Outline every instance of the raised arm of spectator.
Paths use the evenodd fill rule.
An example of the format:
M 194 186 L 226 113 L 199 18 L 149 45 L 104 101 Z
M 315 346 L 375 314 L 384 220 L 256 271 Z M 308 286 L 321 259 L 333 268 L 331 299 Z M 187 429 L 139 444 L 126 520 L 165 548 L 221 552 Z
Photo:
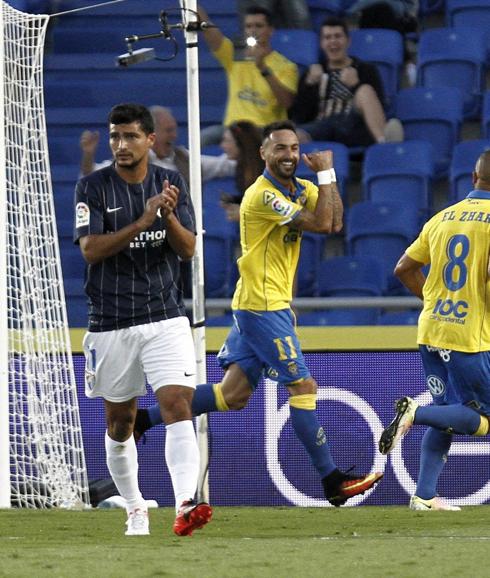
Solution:
M 100 136 L 98 131 L 93 131 L 86 130 L 82 132 L 80 139 L 80 146 L 82 153 L 80 168 L 82 176 L 85 176 L 93 172 L 95 163 L 95 156 L 99 141 Z
M 215 52 L 219 49 L 224 39 L 224 36 L 218 27 L 212 27 L 210 28 L 205 28 L 203 32 L 205 40 L 209 47 L 211 51 Z M 209 16 L 206 11 L 202 6 L 198 5 L 197 8 L 198 15 L 201 22 L 206 22 L 212 24 L 210 20 Z
M 248 53 L 255 59 L 256 66 L 269 84 L 271 89 L 280 105 L 288 110 L 292 105 L 295 98 L 295 93 L 289 90 L 274 73 L 274 71 L 265 64 L 264 59 L 268 53 L 267 49 L 258 44 L 255 46 L 248 49 Z

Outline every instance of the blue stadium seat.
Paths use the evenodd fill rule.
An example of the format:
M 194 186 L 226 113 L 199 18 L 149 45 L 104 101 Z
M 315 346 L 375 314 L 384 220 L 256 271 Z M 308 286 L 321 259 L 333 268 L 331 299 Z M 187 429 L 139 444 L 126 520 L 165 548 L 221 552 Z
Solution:
M 74 187 L 79 177 L 80 171 L 80 164 L 69 164 L 51 165 L 51 174 L 53 186 L 64 185 L 71 185 Z
M 487 31 L 490 30 L 490 3 L 486 0 L 446 0 L 446 20 L 447 26 L 460 26 L 474 28 L 482 28 Z
M 378 312 L 376 308 L 353 308 L 349 309 L 341 309 L 319 310 L 304 313 L 299 315 L 297 321 L 299 326 L 353 326 L 376 325 L 378 317 Z
M 51 164 L 76 164 L 80 162 L 81 152 L 79 141 L 79 137 L 48 137 L 48 146 Z
M 83 281 L 78 278 L 70 278 L 68 277 L 64 279 L 64 288 L 67 307 L 68 318 L 69 326 L 72 328 L 86 328 L 88 321 L 88 311 L 87 298 L 84 291 Z
M 482 110 L 481 128 L 481 132 L 482 138 L 486 139 L 490 139 L 490 91 L 486 91 L 484 94 Z
M 430 89 L 415 87 L 401 90 L 396 97 L 395 114 L 403 124 L 406 140 L 427 140 L 433 145 L 435 166 L 434 171 L 436 178 L 441 178 L 447 175 L 454 145 L 459 141 L 461 125 L 463 120 L 463 95 L 460 89 L 452 87 L 441 87 Z
M 318 56 L 319 46 L 318 35 L 314 32 L 310 30 L 294 29 L 276 29 L 271 39 L 271 44 L 273 49 L 280 53 L 288 59 L 300 66 L 307 67 L 311 64 L 318 62 Z
M 337 296 L 381 296 L 386 288 L 386 279 L 384 265 L 378 258 L 366 256 L 341 256 L 327 259 L 320 262 L 318 277 L 318 296 L 332 297 Z
M 419 230 L 418 214 L 416 209 L 409 211 L 407 206 L 395 203 L 375 203 L 371 201 L 365 201 L 354 204 L 347 213 L 347 241 L 349 254 L 358 257 L 370 257 L 375 256 L 383 262 L 385 274 L 388 281 L 386 294 L 406 294 L 400 284 L 394 277 L 392 273 L 396 263 L 407 247 L 413 240 Z
M 332 150 L 333 156 L 334 166 L 336 173 L 339 191 L 343 197 L 346 192 L 346 188 L 349 177 L 349 149 L 344 144 L 330 141 L 311 141 L 300 145 L 301 153 L 308 153 L 323 150 Z M 314 173 L 300 160 L 297 170 L 297 176 L 316 181 Z
M 376 65 L 380 74 L 382 80 L 385 93 L 385 102 L 387 111 L 391 112 L 393 108 L 393 100 L 399 89 L 404 58 L 404 50 L 403 37 L 398 31 L 386 29 L 370 29 L 365 28 L 352 30 L 350 34 L 351 38 L 351 42 L 349 52 L 352 55 Z
M 212 316 L 206 317 L 205 325 L 208 327 L 231 327 L 233 324 L 233 316 L 231 312 L 224 313 L 226 314 L 216 316 Z
M 477 117 L 481 108 L 481 101 L 485 83 L 486 40 L 484 31 L 472 28 L 438 28 L 423 31 L 420 37 L 417 64 L 417 85 L 427 88 L 435 88 L 443 86 L 449 86 L 461 89 L 464 95 L 464 119 L 473 119 Z
M 239 196 L 240 192 L 236 188 L 235 179 L 231 177 L 224 177 L 222 178 L 218 178 L 212 179 L 203 183 L 202 192 L 202 201 L 204 205 L 214 209 L 219 209 L 219 214 L 225 219 L 225 214 L 220 205 L 221 196 L 224 194 Z
M 432 145 L 426 141 L 404 141 L 406 142 L 375 144 L 369 147 L 366 152 L 363 167 L 363 189 L 364 199 L 379 202 L 399 202 L 417 208 L 422 223 L 427 217 L 431 206 L 431 187 L 434 170 L 433 154 Z
M 431 14 L 438 13 L 442 12 L 444 9 L 446 0 L 419 0 L 419 16 L 423 18 Z
M 315 296 L 317 293 L 318 273 L 325 242 L 325 237 L 307 232 L 304 232 L 302 237 L 300 259 L 299 259 L 297 275 L 297 297 Z
M 313 27 L 315 31 L 319 31 L 322 23 L 327 17 L 336 16 L 344 16 L 356 0 L 307 0 L 307 4 L 310 12 Z
M 486 150 L 490 150 L 490 139 L 478 139 L 476 140 L 469 140 L 460 142 L 454 147 L 450 170 L 451 202 L 456 202 L 465 198 L 470 191 L 473 190 L 472 173 L 475 167 L 476 162 L 481 153 Z
M 205 231 L 204 240 L 205 288 L 205 295 L 210 298 L 229 297 L 231 290 L 232 267 L 235 260 L 235 253 L 236 241 L 238 233 L 237 224 L 227 221 L 223 210 L 217 212 L 215 205 L 207 205 L 203 211 L 203 222 Z
M 403 311 L 389 311 L 381 313 L 378 319 L 378 325 L 417 325 L 420 312 L 419 310 L 407 310 Z

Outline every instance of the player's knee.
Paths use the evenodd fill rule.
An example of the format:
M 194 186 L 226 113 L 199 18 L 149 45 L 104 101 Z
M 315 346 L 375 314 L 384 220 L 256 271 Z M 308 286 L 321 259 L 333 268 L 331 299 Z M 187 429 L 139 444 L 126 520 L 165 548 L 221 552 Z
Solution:
M 107 431 L 109 436 L 112 440 L 121 442 L 125 441 L 129 438 L 132 433 L 133 429 L 134 416 L 129 412 L 123 415 L 119 415 L 117 419 L 109 419 L 107 425 Z

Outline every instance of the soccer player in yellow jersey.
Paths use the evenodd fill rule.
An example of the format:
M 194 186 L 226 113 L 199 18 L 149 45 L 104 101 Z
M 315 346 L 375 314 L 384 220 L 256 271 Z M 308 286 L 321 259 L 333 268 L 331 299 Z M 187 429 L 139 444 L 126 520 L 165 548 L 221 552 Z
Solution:
M 415 494 L 410 500 L 410 508 L 417 510 L 460 510 L 436 495 L 437 483 L 447 458 L 453 434 L 483 436 L 489 432 L 490 398 L 490 312 L 489 308 L 490 286 L 489 276 L 490 234 L 490 151 L 486 151 L 478 159 L 473 176 L 474 190 L 463 200 L 439 212 L 426 223 L 420 235 L 400 259 L 394 272 L 410 291 L 423 300 L 424 305 L 419 319 L 418 340 L 428 387 L 433 397 L 434 405 L 422 407 L 409 397 L 402 398 L 395 403 L 396 416 L 380 437 L 380 451 L 385 454 L 390 452 L 399 440 L 413 425 L 429 425 L 422 442 L 419 477 Z M 431 267 L 426 279 L 421 268 L 428 263 Z
M 289 393 L 290 418 L 293 430 L 305 448 L 321 478 L 325 496 L 332 505 L 339 506 L 352 497 L 365 492 L 381 479 L 382 473 L 352 475 L 339 471 L 332 458 L 324 432 L 317 419 L 316 410 L 317 383 L 307 368 L 296 332 L 294 316 L 290 308 L 294 279 L 298 263 L 302 231 L 324 234 L 341 231 L 342 225 L 342 205 L 335 181 L 332 151 L 323 151 L 301 155 L 305 164 L 317 174 L 318 186 L 307 180 L 295 178 L 295 173 L 300 157 L 299 144 L 294 125 L 288 120 L 273 123 L 265 127 L 260 151 L 266 167 L 263 174 L 245 192 L 240 209 L 240 232 L 242 255 L 238 262 L 240 276 L 233 299 L 234 324 L 217 358 L 225 373 L 221 383 L 200 385 L 196 388 L 192 408 L 195 415 L 207 412 L 243 409 L 264 374 L 286 387 Z M 135 430 L 140 433 L 162 420 L 151 407 L 148 415 L 140 411 Z

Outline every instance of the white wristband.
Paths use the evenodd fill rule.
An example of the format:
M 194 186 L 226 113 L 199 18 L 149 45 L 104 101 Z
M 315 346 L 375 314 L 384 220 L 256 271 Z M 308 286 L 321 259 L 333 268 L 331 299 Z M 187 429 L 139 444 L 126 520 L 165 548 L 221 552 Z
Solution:
M 328 170 L 324 170 L 317 172 L 317 176 L 318 184 L 321 185 L 330 185 L 332 182 L 331 169 L 326 169 Z
M 335 183 L 336 181 L 336 175 L 334 167 L 329 170 L 330 174 L 332 183 Z

